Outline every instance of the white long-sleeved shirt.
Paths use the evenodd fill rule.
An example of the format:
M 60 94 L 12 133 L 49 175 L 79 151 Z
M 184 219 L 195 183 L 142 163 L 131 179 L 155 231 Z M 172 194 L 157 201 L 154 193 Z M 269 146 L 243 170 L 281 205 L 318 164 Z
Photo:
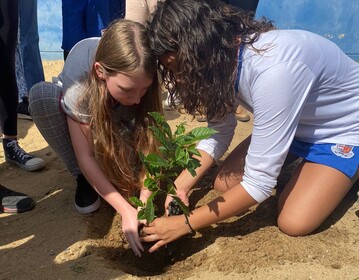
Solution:
M 259 54 L 250 47 L 245 47 L 243 55 L 243 61 L 238 94 L 241 104 L 254 114 L 254 123 L 251 141 L 245 163 L 245 168 L 242 184 L 246 190 L 258 203 L 269 197 L 275 185 L 291 144 L 294 138 L 309 143 L 338 143 L 359 146 L 359 65 L 344 54 L 338 46 L 323 37 L 310 32 L 299 30 L 274 30 L 261 35 L 254 45 L 257 49 L 267 49 Z M 206 151 L 217 161 L 227 149 L 232 139 L 237 122 L 233 113 L 227 116 L 224 121 L 208 124 L 219 132 L 211 138 L 201 141 L 197 148 Z

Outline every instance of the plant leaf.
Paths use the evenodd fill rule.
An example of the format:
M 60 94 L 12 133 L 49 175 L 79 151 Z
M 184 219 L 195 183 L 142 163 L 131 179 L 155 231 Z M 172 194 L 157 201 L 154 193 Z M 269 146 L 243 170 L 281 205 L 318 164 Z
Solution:
M 188 133 L 186 133 L 185 123 L 178 124 L 173 135 L 172 131 L 164 116 L 157 112 L 150 112 L 149 114 L 153 120 L 152 124 L 149 128 L 155 140 L 162 145 L 158 149 L 158 153 L 152 153 L 145 156 L 143 153 L 139 152 L 139 156 L 146 171 L 146 178 L 144 181 L 144 186 L 153 192 L 144 204 L 138 199 L 133 199 L 134 205 L 142 205 L 143 208 L 138 211 L 138 219 L 144 219 L 148 222 L 152 222 L 155 218 L 155 211 L 156 207 L 154 203 L 154 199 L 159 192 L 164 192 L 168 195 L 171 195 L 187 216 L 189 212 L 188 208 L 176 195 L 176 188 L 174 181 L 182 170 L 187 169 L 193 177 L 196 175 L 195 170 L 200 166 L 200 162 L 198 158 L 193 157 L 194 155 L 200 157 L 200 153 L 196 148 L 196 143 L 213 135 L 216 131 L 210 128 L 202 127 L 194 129 Z M 166 186 L 165 190 L 160 188 Z
M 157 141 L 159 141 L 164 147 L 169 148 L 170 148 L 170 143 L 167 139 L 166 135 L 162 130 L 157 127 L 151 126 L 150 128 L 153 134 Z
M 147 155 L 145 159 L 145 162 L 150 165 L 152 166 L 161 167 L 166 167 L 168 165 L 168 161 L 159 155 L 157 154 L 152 153 L 148 155 Z
M 146 220 L 145 212 L 145 208 L 141 208 L 143 209 L 140 209 L 140 211 L 138 211 L 137 215 L 137 219 L 140 220 Z
M 148 199 L 146 205 L 144 209 L 144 214 L 145 220 L 149 223 L 151 223 L 155 218 L 155 207 L 153 201 L 153 199 Z
M 181 135 L 185 133 L 185 125 L 186 124 L 182 123 L 176 126 L 176 130 L 174 134 L 176 136 Z
M 191 155 L 194 155 L 201 156 L 200 152 L 199 152 L 197 148 L 196 150 L 196 144 L 193 144 L 187 147 L 188 151 Z
M 147 113 L 155 120 L 156 124 L 163 124 L 161 123 L 165 122 L 165 117 L 161 114 L 159 112 L 155 112 L 156 111 L 152 112 Z
M 217 133 L 217 131 L 211 128 L 207 127 L 197 127 L 190 131 L 189 134 L 193 136 L 192 140 L 194 141 L 198 141 L 201 140 L 206 139 L 216 133 Z
M 136 196 L 132 196 L 131 198 L 130 196 L 130 201 L 137 207 L 143 207 L 143 202 L 137 197 Z
M 147 189 L 151 191 L 155 191 L 159 189 L 157 182 L 152 178 L 146 178 L 144 181 L 144 185 Z

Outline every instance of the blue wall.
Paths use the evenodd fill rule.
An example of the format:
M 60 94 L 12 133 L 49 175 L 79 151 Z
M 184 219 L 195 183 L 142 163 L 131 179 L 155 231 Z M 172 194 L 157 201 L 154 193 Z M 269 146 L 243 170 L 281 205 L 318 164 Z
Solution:
M 38 22 L 40 41 L 39 45 L 42 59 L 47 60 L 59 60 L 63 59 L 63 53 L 61 48 L 62 34 L 62 21 L 61 0 L 38 0 Z
M 277 27 L 281 29 L 303 29 L 311 31 L 321 35 L 336 43 L 344 52 L 357 61 L 359 61 L 359 0 L 259 0 L 256 17 L 264 16 L 274 21 Z
M 259 0 L 257 12 L 257 17 L 265 16 L 274 21 L 277 27 L 283 29 L 303 29 L 315 32 L 335 42 L 346 53 L 359 62 L 359 0 Z M 49 60 L 63 58 L 61 46 L 62 34 L 61 0 L 38 0 L 38 12 L 40 43 L 40 47 L 42 58 Z

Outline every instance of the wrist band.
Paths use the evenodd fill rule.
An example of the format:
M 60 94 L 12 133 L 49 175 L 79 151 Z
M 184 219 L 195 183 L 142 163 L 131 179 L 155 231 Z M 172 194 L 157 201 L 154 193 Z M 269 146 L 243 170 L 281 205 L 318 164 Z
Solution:
M 189 222 L 188 216 L 186 214 L 185 216 L 185 220 L 186 218 L 185 223 L 186 224 L 187 224 L 189 228 L 189 233 L 193 235 L 197 234 L 196 233 L 196 232 L 192 227 Z

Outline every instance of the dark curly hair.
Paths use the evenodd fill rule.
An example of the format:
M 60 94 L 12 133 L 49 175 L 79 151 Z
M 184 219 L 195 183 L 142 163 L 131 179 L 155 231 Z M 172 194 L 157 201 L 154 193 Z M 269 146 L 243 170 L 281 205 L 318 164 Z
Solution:
M 275 29 L 273 22 L 263 18 L 259 20 L 254 19 L 253 13 L 242 10 L 218 0 L 167 0 L 163 2 L 159 1 L 151 21 L 148 26 L 150 45 L 157 56 L 173 53 L 176 57 L 177 68 L 176 74 L 159 63 L 159 69 L 165 86 L 169 91 L 173 100 L 178 100 L 190 114 L 194 115 L 197 110 L 205 114 L 209 120 L 220 120 L 226 113 L 235 111 L 237 104 L 234 87 L 238 59 L 237 55 L 240 44 L 253 44 L 258 38 L 261 33 Z

